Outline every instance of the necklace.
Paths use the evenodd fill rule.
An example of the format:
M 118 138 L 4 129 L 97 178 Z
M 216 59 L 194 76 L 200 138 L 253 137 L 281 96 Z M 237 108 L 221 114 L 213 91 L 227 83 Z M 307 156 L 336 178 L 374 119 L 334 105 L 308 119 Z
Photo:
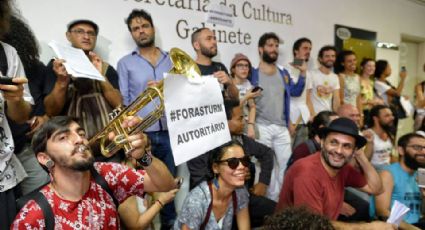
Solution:
M 51 186 L 52 190 L 62 199 L 65 199 L 66 200 L 65 196 L 60 193 L 58 189 L 57 189 L 55 184 L 54 181 L 52 181 Z

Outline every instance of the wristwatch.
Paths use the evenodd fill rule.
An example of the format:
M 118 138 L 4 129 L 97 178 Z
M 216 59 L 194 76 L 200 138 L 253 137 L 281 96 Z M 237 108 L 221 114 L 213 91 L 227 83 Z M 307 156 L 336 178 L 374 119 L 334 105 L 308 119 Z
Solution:
M 152 162 L 152 155 L 150 150 L 145 150 L 145 154 L 139 159 L 137 161 L 141 166 L 146 167 L 150 166 Z

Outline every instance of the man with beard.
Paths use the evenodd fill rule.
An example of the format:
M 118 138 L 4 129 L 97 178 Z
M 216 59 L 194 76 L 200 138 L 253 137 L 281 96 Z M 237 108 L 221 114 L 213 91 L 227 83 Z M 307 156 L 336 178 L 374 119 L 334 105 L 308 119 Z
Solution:
M 239 92 L 229 76 L 228 71 L 224 64 L 217 62 L 211 60 L 217 55 L 217 43 L 215 35 L 209 28 L 204 28 L 199 29 L 192 33 L 191 38 L 191 42 L 194 49 L 196 53 L 196 63 L 197 63 L 202 75 L 213 75 L 218 81 L 222 87 L 223 94 L 224 98 L 237 100 L 239 97 Z
M 320 141 L 322 146 L 320 151 L 312 155 L 299 160 L 293 164 L 286 174 L 276 211 L 279 211 L 286 207 L 293 206 L 305 206 L 314 212 L 329 217 L 336 229 L 350 229 L 354 228 L 363 229 L 370 229 L 366 227 L 379 227 L 375 225 L 381 225 L 381 228 L 370 228 L 373 229 L 382 229 L 386 224 L 379 222 L 368 224 L 351 224 L 335 221 L 340 212 L 344 197 L 344 187 L 349 186 L 360 188 L 361 190 L 370 194 L 379 194 L 382 190 L 382 183 L 376 171 L 362 152 L 358 150 L 366 144 L 366 139 L 358 134 L 359 132 L 358 128 L 354 122 L 347 118 L 337 118 L 330 123 L 330 125 L 319 130 Z M 361 172 L 353 168 L 349 163 L 352 159 L 356 160 L 361 170 Z
M 149 153 L 145 151 L 147 140 L 146 135 L 139 133 L 128 136 L 127 140 L 134 149 L 128 153 L 143 166 L 144 170 L 136 171 L 117 163 L 94 163 L 94 158 L 88 144 L 85 131 L 73 118 L 61 116 L 53 118 L 44 124 L 34 135 L 32 145 L 38 161 L 51 175 L 51 182 L 42 188 L 39 193 L 45 202 L 30 200 L 20 211 L 13 224 L 13 229 L 42 229 L 47 228 L 46 224 L 51 223 L 55 229 L 120 229 L 119 218 L 113 199 L 122 202 L 131 195 L 143 196 L 144 192 L 167 191 L 176 187 L 176 183 L 164 164 Z M 128 118 L 123 123 L 123 128 L 133 127 L 140 121 L 136 118 Z M 96 174 L 104 179 L 105 186 L 97 184 Z M 50 209 L 51 215 L 46 214 Z
M 323 46 L 319 51 L 318 56 L 318 60 L 321 66 L 317 69 L 312 71 L 310 75 L 311 80 L 307 86 L 307 104 L 309 108 L 310 112 L 313 117 L 318 113 L 325 110 L 337 112 L 337 110 L 340 104 L 339 89 L 340 88 L 338 76 L 332 71 L 336 58 L 336 48 L 333 46 Z
M 369 127 L 372 127 L 369 129 L 373 135 L 373 148 L 372 152 L 371 161 L 372 165 L 378 170 L 380 170 L 391 163 L 391 161 L 394 139 L 391 135 L 391 131 L 395 129 L 393 124 L 394 118 L 393 114 L 391 110 L 388 106 L 384 105 L 375 105 L 370 111 L 371 123 Z
M 389 217 L 391 208 L 395 200 L 400 202 L 410 208 L 410 210 L 403 219 L 400 225 L 400 229 L 420 229 L 411 225 L 418 223 L 421 217 L 421 211 L 422 197 L 417 182 L 417 169 L 420 167 L 425 167 L 425 138 L 418 134 L 410 133 L 401 137 L 398 141 L 398 152 L 400 157 L 399 162 L 390 165 L 384 168 L 380 173 L 381 178 L 383 183 L 384 191 L 382 194 L 376 196 L 375 201 L 371 203 L 372 210 L 375 211 L 374 205 L 376 205 L 376 213 L 378 217 L 386 219 Z
M 261 60 L 257 69 L 253 69 L 250 80 L 253 86 L 261 86 L 263 89 L 260 96 L 256 97 L 256 124 L 259 131 L 259 142 L 268 146 L 273 149 L 275 153 L 275 157 L 271 180 L 267 193 L 267 197 L 275 201 L 278 201 L 279 191 L 282 184 L 286 165 L 292 151 L 290 133 L 294 133 L 290 123 L 290 96 L 301 96 L 305 85 L 306 65 L 304 62 L 301 66 L 293 66 L 300 70 L 298 82 L 294 84 L 288 71 L 277 67 L 276 62 L 278 58 L 279 46 L 279 37 L 273 32 L 263 34 L 260 38 L 258 44 L 258 49 Z
M 123 95 L 124 105 L 128 105 L 136 99 L 147 87 L 154 86 L 163 79 L 163 74 L 172 68 L 172 63 L 168 53 L 155 46 L 155 29 L 151 15 L 147 12 L 141 9 L 134 9 L 129 15 L 126 20 L 127 26 L 137 47 L 134 51 L 120 59 L 118 63 L 119 84 L 121 93 Z M 170 143 L 167 125 L 165 116 L 163 115 L 160 120 L 145 130 L 151 141 L 153 155 L 157 157 L 166 164 L 171 173 L 176 176 L 176 169 Z M 176 217 L 174 202 L 169 202 L 161 211 L 161 229 L 169 229 L 172 225 Z M 149 103 L 137 115 L 144 117 L 155 109 L 155 103 Z M 160 103 L 157 99 L 156 103 Z
M 295 129 L 295 133 L 293 141 L 293 147 L 296 147 L 303 142 L 308 140 L 308 131 L 307 122 L 311 119 L 307 104 L 306 97 L 306 87 L 304 87 L 303 91 L 301 95 L 297 97 L 291 97 L 290 102 L 290 120 Z M 294 60 L 302 60 L 302 63 L 293 63 L 291 62 L 287 68 L 294 82 L 298 82 L 300 71 L 297 66 L 307 64 L 309 60 L 312 47 L 312 43 L 310 39 L 304 37 L 295 41 L 293 45 L 293 52 Z M 305 82 L 306 80 L 305 85 L 309 85 L 310 78 L 307 70 Z
M 213 75 L 218 81 L 222 87 L 223 98 L 226 99 L 235 100 L 239 101 L 239 91 L 229 76 L 226 68 L 223 63 L 212 61 L 212 58 L 217 55 L 217 42 L 214 33 L 208 28 L 200 28 L 192 33 L 191 38 L 192 45 L 196 53 L 196 62 L 201 72 L 201 75 Z M 188 169 L 190 174 L 190 181 L 189 186 L 191 190 L 193 188 L 204 179 L 206 168 L 205 168 L 208 164 L 208 156 L 204 153 L 195 158 L 194 158 L 187 162 Z
M 86 131 L 88 139 L 93 136 L 108 124 L 108 114 L 116 107 L 122 104 L 122 98 L 119 91 L 118 80 L 118 75 L 114 68 L 107 63 L 102 61 L 100 57 L 92 51 L 95 49 L 99 29 L 98 25 L 91 20 L 83 19 L 78 19 L 69 23 L 67 27 L 66 37 L 74 48 L 82 49 L 89 58 L 93 64 L 105 78 L 105 81 L 100 81 L 83 78 L 75 78 L 68 74 L 63 64 L 67 60 L 57 59 L 53 60 L 48 64 L 47 68 L 45 92 L 46 96 L 44 99 L 45 111 L 48 116 L 68 115 L 81 119 L 81 123 Z

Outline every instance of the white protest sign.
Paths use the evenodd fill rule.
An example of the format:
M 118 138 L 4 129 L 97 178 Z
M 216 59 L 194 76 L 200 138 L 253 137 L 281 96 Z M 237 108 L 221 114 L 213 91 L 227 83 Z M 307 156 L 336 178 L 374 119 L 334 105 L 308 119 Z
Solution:
M 187 77 L 180 75 L 166 74 L 164 81 L 164 101 L 171 146 L 173 151 L 174 160 L 176 165 L 183 163 L 231 140 L 221 92 L 217 79 L 209 77 L 202 77 L 201 83 L 190 83 Z

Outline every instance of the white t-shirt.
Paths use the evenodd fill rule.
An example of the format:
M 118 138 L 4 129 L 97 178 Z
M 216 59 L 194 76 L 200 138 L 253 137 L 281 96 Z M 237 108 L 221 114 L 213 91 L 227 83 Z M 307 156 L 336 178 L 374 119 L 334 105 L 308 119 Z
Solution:
M 242 100 L 249 91 L 253 88 L 251 83 L 247 80 L 246 80 L 241 84 L 235 84 L 235 85 L 239 91 L 239 100 Z M 244 118 L 245 117 L 247 119 L 249 112 L 247 102 L 243 105 Z
M 393 146 L 391 142 L 390 138 L 384 141 L 372 130 L 371 130 L 373 134 L 373 152 L 372 156 L 371 163 L 375 168 L 380 168 L 385 165 L 389 165 L 390 163 Z
M 313 105 L 314 111 L 316 114 L 322 111 L 328 110 L 332 111 L 333 92 L 340 89 L 340 86 L 338 77 L 335 73 L 331 72 L 330 74 L 326 74 L 322 73 L 319 69 L 317 69 L 310 72 L 309 76 L 310 80 L 307 89 L 311 89 L 312 91 L 311 97 L 311 101 Z
M 242 100 L 244 98 L 248 91 L 252 89 L 252 84 L 247 80 L 245 80 L 245 81 L 241 83 L 243 84 L 235 84 L 235 85 L 239 91 L 239 99 Z
M 309 71 L 307 71 L 305 81 L 305 86 L 301 95 L 297 97 L 290 96 L 290 119 L 291 123 L 296 124 L 301 115 L 301 119 L 299 123 L 300 124 L 307 124 L 310 118 L 310 113 L 307 105 L 306 102 L 307 93 L 306 93 L 308 84 L 311 80 Z M 294 83 L 295 84 L 297 83 L 299 78 L 300 72 L 300 70 L 291 66 L 287 66 L 286 68 L 290 74 L 290 76 Z
M 387 94 L 386 93 L 390 88 L 391 90 L 391 86 L 388 85 L 384 82 L 379 81 L 375 81 L 374 88 L 375 88 L 378 95 L 379 96 L 383 99 L 386 105 L 389 105 L 388 98 Z
M 0 182 L 0 192 L 3 192 L 15 186 L 27 176 L 23 167 L 14 154 L 14 144 L 11 131 L 7 120 L 5 106 L 5 100 L 3 96 L 3 92 L 0 91 L 0 129 L 2 134 L 0 140 L 0 171 L 3 178 Z M 7 73 L 3 73 L 1 74 L 9 78 L 26 77 L 23 66 L 15 48 L 5 43 L 0 42 L 3 45 L 7 60 L 8 68 Z M 28 84 L 24 84 L 23 99 L 31 104 L 35 104 L 29 90 Z

